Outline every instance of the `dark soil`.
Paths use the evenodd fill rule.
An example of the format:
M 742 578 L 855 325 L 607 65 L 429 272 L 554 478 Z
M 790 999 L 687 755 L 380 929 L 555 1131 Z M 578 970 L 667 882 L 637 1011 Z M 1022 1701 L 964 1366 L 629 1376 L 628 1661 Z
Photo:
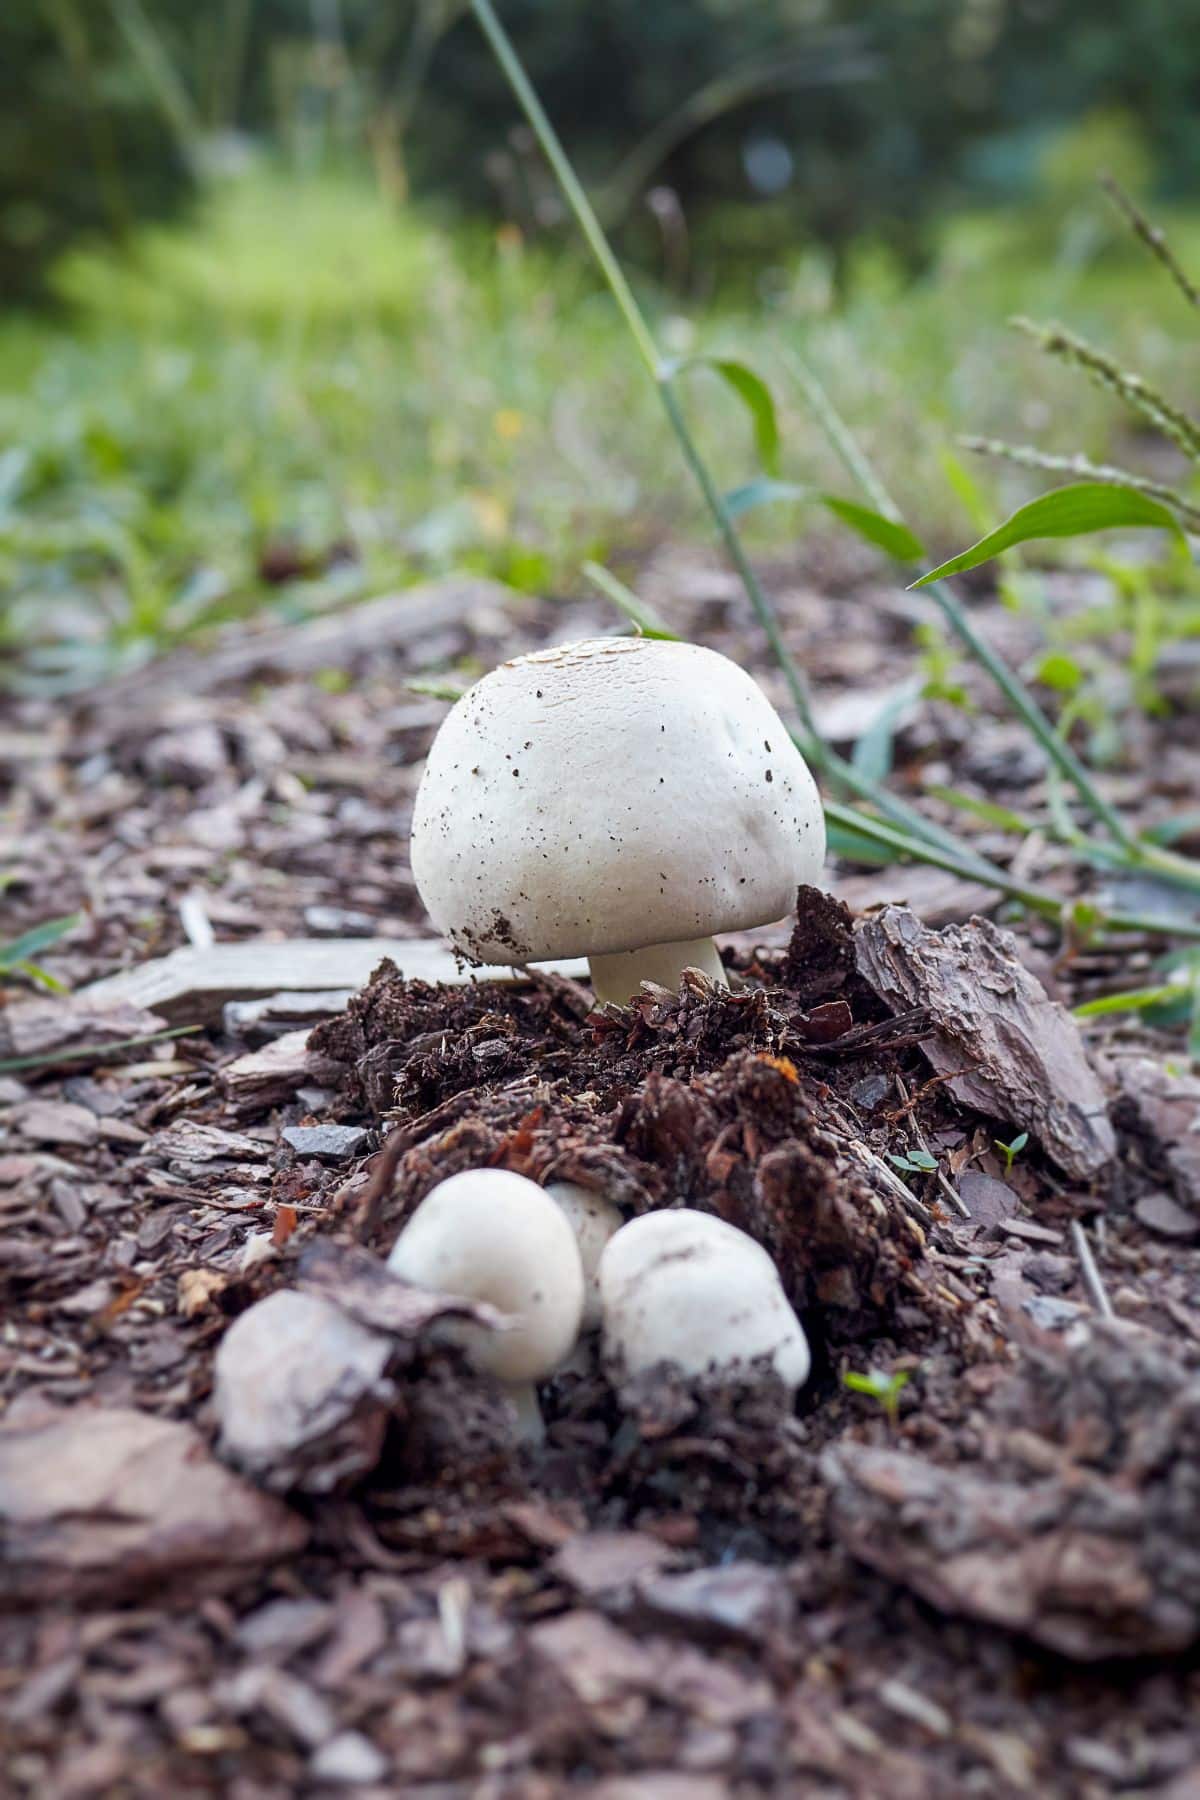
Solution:
M 335 1793 L 534 1800 L 576 1790 L 616 1800 L 788 1795 L 1200 1795 L 1200 1160 L 1189 1143 L 1200 1095 L 1171 1033 L 1095 1031 L 1087 1061 L 984 1067 L 929 970 L 1008 958 L 1068 1002 L 1142 976 L 1158 946 L 1067 954 L 1041 933 L 1000 941 L 980 927 L 921 941 L 918 991 L 898 996 L 862 949 L 866 907 L 905 899 L 932 930 L 993 907 L 993 896 L 923 871 L 833 872 L 849 907 L 803 893 L 797 920 L 729 946 L 732 991 L 697 982 L 595 1015 L 571 981 L 431 987 L 389 969 L 313 1032 L 308 1056 L 260 1090 L 235 1078 L 247 1051 L 279 1039 L 269 1016 L 0 1076 L 0 1531 L 2 1792 L 44 1796 Z M 471 656 L 480 662 L 602 625 L 582 608 L 500 607 L 484 587 L 404 643 L 355 649 L 347 685 L 305 666 L 215 674 L 193 660 L 74 705 L 13 701 L 0 728 L 0 763 L 12 779 L 3 937 L 78 906 L 85 923 L 42 961 L 70 987 L 172 948 L 204 914 L 221 938 L 362 932 L 402 940 L 424 933 L 403 846 L 420 759 L 443 709 L 400 686 L 415 670 Z M 517 1453 L 501 1398 L 432 1332 L 392 1324 L 398 1350 L 365 1465 L 324 1492 L 251 1481 L 214 1458 L 213 1354 L 232 1321 L 276 1287 L 332 1294 L 356 1318 L 381 1319 L 372 1262 L 436 1180 L 481 1163 L 602 1189 L 631 1213 L 682 1202 L 715 1211 L 767 1245 L 811 1336 L 815 1373 L 793 1408 L 764 1380 L 695 1389 L 663 1369 L 633 1383 L 587 1359 L 544 1389 L 545 1445 Z M 822 595 L 792 573 L 774 573 L 787 630 L 828 704 L 905 676 L 910 660 L 907 603 L 831 568 Z M 974 719 L 924 702 L 898 740 L 899 784 L 948 781 L 1031 811 L 1043 802 L 1042 771 L 980 690 Z M 1132 722 L 1113 794 L 1148 821 L 1193 792 L 1200 754 L 1194 718 Z M 719 571 L 664 559 L 641 585 L 675 626 L 755 665 L 749 628 Z M 1117 1153 L 1089 1162 L 1098 1139 L 1029 1115 L 1041 1085 L 1098 1079 L 1117 1130 Z M 1018 659 L 1024 623 L 987 605 L 980 627 Z M 870 1369 L 896 1378 L 894 1410 L 843 1382 Z M 343 1129 L 298 1152 L 283 1134 L 300 1125 Z M 917 1151 L 937 1158 L 938 1175 L 892 1163 Z M 1032 1133 L 1011 1167 L 997 1143 Z M 1037 845 L 1042 880 L 1069 878 Z

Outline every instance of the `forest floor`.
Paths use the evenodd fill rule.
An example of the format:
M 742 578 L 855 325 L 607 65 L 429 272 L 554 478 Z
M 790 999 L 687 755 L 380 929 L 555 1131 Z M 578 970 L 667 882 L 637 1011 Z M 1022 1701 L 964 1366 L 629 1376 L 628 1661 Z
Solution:
M 554 607 L 474 579 L 433 584 L 409 604 L 189 650 L 72 701 L 10 700 L 0 721 L 9 934 L 78 908 L 85 922 L 41 959 L 69 994 L 10 989 L 0 1024 L 0 1144 L 0 1731 L 7 1793 L 41 1796 L 336 1793 L 531 1800 L 577 1790 L 612 1800 L 719 1800 L 720 1796 L 1200 1795 L 1200 1094 L 1177 1034 L 1104 1018 L 1080 1033 L 1060 1007 L 1147 979 L 1160 944 L 1066 951 L 1037 923 L 995 932 L 996 896 L 925 868 L 831 871 L 839 906 L 802 892 L 798 917 L 728 945 L 742 984 L 726 995 L 697 986 L 589 1019 L 585 992 L 568 977 L 436 987 L 382 970 L 272 1003 L 268 940 L 326 939 L 335 965 L 348 944 L 393 940 L 396 965 L 429 931 L 407 869 L 406 828 L 420 765 L 445 705 L 403 685 L 421 671 L 471 656 L 481 664 L 612 625 L 597 603 Z M 602 1187 L 632 1213 L 682 1198 L 726 1215 L 770 1248 L 814 1344 L 815 1373 L 793 1413 L 769 1387 L 693 1390 L 668 1377 L 625 1384 L 590 1362 L 548 1385 L 545 1445 L 514 1452 L 501 1402 L 452 1350 L 388 1309 L 373 1272 L 411 1207 L 440 1176 L 483 1162 Z M 218 1458 L 212 1360 L 232 1320 L 279 1286 L 323 1295 L 389 1338 L 387 1373 L 301 1425 L 251 1476 Z M 830 739 L 852 744 L 913 669 L 913 603 L 857 562 L 765 571 Z M 1041 758 L 971 678 L 973 710 L 916 699 L 896 735 L 896 782 L 910 794 L 943 782 L 1026 812 L 1045 803 Z M 1133 714 L 1107 792 L 1142 824 L 1187 807 L 1198 788 L 1200 732 L 1184 667 L 1162 718 Z M 780 702 L 730 577 L 694 552 L 660 550 L 639 575 L 639 594 L 678 630 L 750 666 Z M 191 983 L 88 987 L 192 941 Z M 1031 624 L 981 592 L 976 621 L 1001 654 L 1022 661 Z M 210 935 L 264 946 L 255 976 L 204 981 Z M 1037 832 L 1018 851 L 1024 876 L 1066 885 L 1072 866 Z M 289 1374 L 268 1354 L 245 1378 L 273 1403 Z M 842 1381 L 872 1371 L 893 1378 L 894 1410 Z

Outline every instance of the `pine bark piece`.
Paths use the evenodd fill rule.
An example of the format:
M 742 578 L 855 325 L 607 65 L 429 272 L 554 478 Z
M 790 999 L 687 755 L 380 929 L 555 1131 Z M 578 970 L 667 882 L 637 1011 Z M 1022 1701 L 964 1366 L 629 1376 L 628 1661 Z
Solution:
M 343 1491 L 376 1466 L 397 1396 L 397 1379 L 421 1335 L 440 1318 L 463 1318 L 488 1327 L 505 1323 L 493 1308 L 405 1284 L 365 1249 L 317 1241 L 300 1261 L 301 1290 L 280 1289 L 253 1304 L 226 1330 L 214 1362 L 214 1407 L 220 1428 L 219 1453 L 270 1491 L 321 1494 Z
M 105 1062 L 110 1046 L 133 1039 L 150 1037 L 166 1029 L 167 1020 L 119 997 L 112 1001 L 89 999 L 86 994 L 68 999 L 39 997 L 13 1003 L 0 1012 L 0 1059 L 34 1057 L 45 1058 L 48 1069 L 57 1058 L 82 1067 L 74 1052 L 91 1045 L 99 1047 L 91 1062 Z
M 228 1327 L 214 1362 L 214 1405 L 220 1428 L 219 1453 L 262 1485 L 279 1492 L 294 1489 L 317 1493 L 336 1492 L 376 1465 L 382 1446 L 393 1391 L 385 1376 L 393 1348 L 386 1337 L 360 1326 L 324 1299 L 284 1289 L 257 1302 Z
M 830 1520 L 836 1536 L 856 1558 L 912 1590 L 935 1608 L 1013 1630 L 1075 1661 L 1094 1662 L 1113 1656 L 1167 1654 L 1186 1649 L 1200 1633 L 1200 1595 L 1193 1575 L 1190 1593 L 1175 1569 L 1167 1581 L 1151 1565 L 1152 1514 L 1123 1485 L 1083 1471 L 1025 1487 L 985 1474 L 942 1468 L 913 1454 L 858 1445 L 845 1445 L 827 1454 L 822 1466 L 832 1491 Z
M 1097 1175 L 1115 1155 L 1116 1141 L 1100 1081 L 1089 1063 L 1076 1023 L 1020 962 L 1014 937 L 981 917 L 937 931 L 925 927 L 907 908 L 891 905 L 855 924 L 855 949 L 858 972 L 893 1013 L 922 1008 L 929 1014 L 933 1028 L 921 1047 L 938 1074 L 953 1074 L 949 1089 L 962 1104 L 1017 1130 L 1027 1129 L 1066 1175 L 1084 1181 Z
M 127 1408 L 80 1407 L 60 1412 L 46 1408 L 28 1422 L 17 1420 L 0 1427 L 0 1598 L 19 1604 L 88 1601 L 111 1603 L 147 1592 L 212 1593 L 244 1579 L 247 1570 L 300 1551 L 309 1535 L 306 1523 L 278 1500 L 264 1495 L 215 1460 L 194 1427 Z
M 308 1050 L 308 1027 L 272 1040 L 264 1047 L 239 1057 L 222 1069 L 217 1080 L 234 1116 L 249 1115 L 286 1099 L 307 1083 L 320 1084 L 336 1068 L 328 1060 Z

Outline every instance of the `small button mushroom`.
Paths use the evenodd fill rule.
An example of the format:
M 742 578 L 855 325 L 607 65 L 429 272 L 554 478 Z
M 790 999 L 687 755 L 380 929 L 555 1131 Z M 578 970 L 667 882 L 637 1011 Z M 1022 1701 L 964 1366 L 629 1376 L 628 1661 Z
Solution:
M 585 1298 L 582 1324 L 585 1331 L 597 1331 L 601 1322 L 600 1296 L 597 1275 L 600 1259 L 609 1241 L 624 1224 L 624 1216 L 618 1207 L 601 1194 L 572 1182 L 552 1182 L 544 1189 L 561 1209 L 574 1232 L 582 1264 L 585 1283 Z
M 448 713 L 431 748 L 415 801 L 410 844 L 414 879 L 431 919 L 469 959 L 503 964 L 587 954 L 597 1001 L 627 1002 L 647 979 L 676 990 L 684 967 L 697 967 L 718 983 L 726 976 L 711 933 L 760 926 L 791 911 L 798 887 L 818 879 L 825 853 L 824 815 L 812 776 L 771 704 L 750 676 L 721 655 L 699 646 L 638 638 L 591 639 L 518 658 L 488 673 Z
M 791 1394 L 802 1386 L 810 1371 L 810 1354 L 805 1334 L 784 1293 L 777 1270 L 769 1254 L 749 1236 L 713 1216 L 689 1209 L 654 1212 L 634 1219 L 615 1234 L 600 1260 L 599 1279 L 606 1355 L 634 1375 L 660 1362 L 671 1362 L 688 1376 L 731 1371 L 765 1356 Z
M 538 1185 L 511 1171 L 467 1170 L 440 1183 L 423 1200 L 397 1240 L 387 1261 L 393 1273 L 414 1285 L 489 1303 L 516 1321 L 509 1331 L 486 1332 L 466 1322 L 449 1328 L 477 1368 L 493 1375 L 506 1387 L 517 1408 L 521 1436 L 537 1438 L 542 1430 L 534 1383 L 547 1377 L 568 1356 L 578 1337 L 584 1308 L 585 1282 L 576 1236 L 561 1208 Z

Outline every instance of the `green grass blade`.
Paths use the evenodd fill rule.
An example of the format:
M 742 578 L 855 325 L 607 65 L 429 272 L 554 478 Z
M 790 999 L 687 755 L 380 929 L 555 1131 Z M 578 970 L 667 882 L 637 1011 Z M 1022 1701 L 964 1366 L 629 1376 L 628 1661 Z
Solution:
M 660 371 L 660 379 L 669 380 L 691 368 L 707 368 L 717 374 L 743 403 L 751 419 L 758 456 L 763 468 L 773 477 L 779 474 L 781 442 L 775 403 L 768 385 L 749 365 L 739 359 L 706 355 L 694 355 L 665 362 Z
M 61 940 L 81 923 L 83 914 L 76 913 L 46 921 L 34 927 L 17 939 L 0 946 L 0 972 L 6 972 L 28 962 L 44 950 Z
M 1187 983 L 1173 982 L 1104 996 L 1072 1008 L 1073 1016 L 1079 1019 L 1088 1019 L 1135 1011 L 1141 1011 L 1177 1000 L 1187 994 Z
M 895 560 L 902 563 L 909 563 L 922 559 L 925 548 L 920 539 L 904 524 L 893 520 L 878 511 L 849 500 L 824 494 L 819 496 L 822 504 L 866 541 L 882 549 Z
M 895 560 L 906 563 L 917 561 L 924 555 L 924 547 L 920 539 L 906 526 L 881 512 L 844 497 L 834 495 L 800 484 L 772 479 L 764 479 L 746 484 L 729 492 L 725 497 L 727 507 L 734 518 L 765 505 L 788 501 L 820 504 L 870 544 L 883 550 Z
M 0 1060 L 0 1074 L 16 1073 L 94 1058 L 102 1058 L 117 1052 L 152 1046 L 181 1036 L 199 1033 L 204 1028 L 197 1023 L 165 1030 L 157 1033 L 108 1042 L 93 1042 L 77 1046 L 72 1050 L 55 1050 Z
M 933 785 L 924 789 L 928 795 L 958 810 L 968 813 L 997 828 L 1021 836 L 1027 835 L 1038 828 L 1037 822 L 1030 817 L 998 804 L 947 786 Z
M 660 641 L 680 641 L 679 637 L 621 581 L 600 564 L 590 560 L 583 563 L 582 572 L 636 627 L 640 635 Z

